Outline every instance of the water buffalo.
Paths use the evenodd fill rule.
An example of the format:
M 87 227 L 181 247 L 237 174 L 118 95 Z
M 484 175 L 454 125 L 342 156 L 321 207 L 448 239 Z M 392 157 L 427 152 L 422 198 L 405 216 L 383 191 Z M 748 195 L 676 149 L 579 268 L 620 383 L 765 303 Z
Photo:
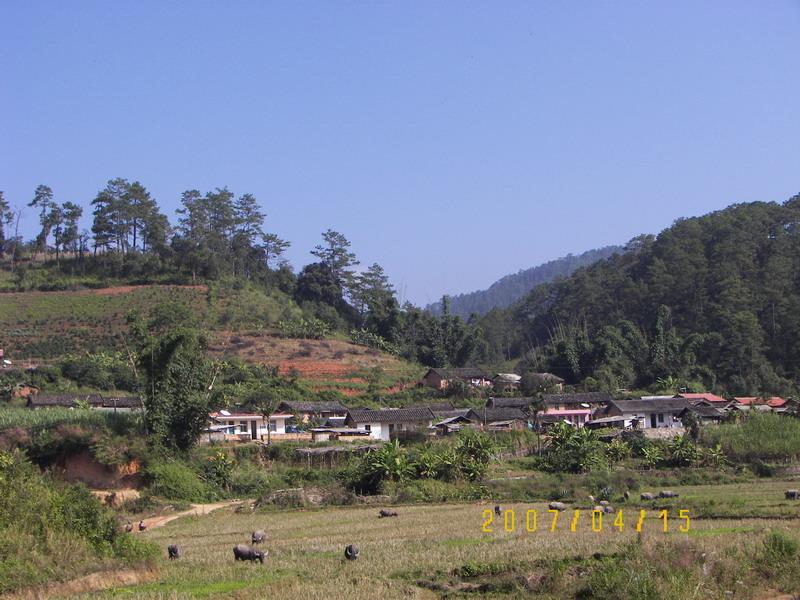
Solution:
M 261 530 L 254 530 L 251 535 L 251 540 L 252 544 L 259 544 L 263 543 L 266 539 L 266 535 L 265 531 Z
M 666 490 L 662 490 L 659 494 L 658 498 L 675 498 L 679 497 L 679 494 L 673 491 Z
M 234 556 L 236 561 L 253 561 L 257 560 L 263 564 L 265 556 L 265 553 L 244 544 L 239 544 L 233 547 Z
M 179 546 L 175 544 L 172 544 L 167 547 L 168 555 L 169 559 L 176 559 L 181 557 L 182 552 Z
M 563 511 L 567 509 L 567 505 L 562 502 L 557 502 L 553 501 L 548 504 L 548 506 L 550 510 L 554 510 Z
M 800 490 L 795 489 L 792 489 L 785 491 L 785 498 L 791 500 L 796 500 L 800 499 Z
M 346 546 L 344 554 L 347 560 L 356 560 L 359 556 L 359 550 L 357 546 L 351 544 Z
M 646 493 L 641 493 L 640 498 L 642 500 L 651 500 L 655 499 L 655 495 L 652 493 L 644 492 Z
M 398 513 L 395 511 L 385 509 L 381 509 L 379 512 L 379 518 L 393 517 L 397 517 Z

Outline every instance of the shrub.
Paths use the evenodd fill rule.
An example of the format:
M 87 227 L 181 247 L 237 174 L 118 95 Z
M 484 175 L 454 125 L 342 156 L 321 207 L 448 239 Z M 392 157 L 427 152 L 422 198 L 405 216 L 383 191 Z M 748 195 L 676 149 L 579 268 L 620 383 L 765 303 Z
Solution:
M 203 502 L 213 499 L 215 495 L 206 483 L 190 468 L 181 462 L 176 461 L 155 464 L 147 468 L 147 474 L 151 481 L 150 488 L 150 493 L 170 500 L 182 500 L 190 502 Z

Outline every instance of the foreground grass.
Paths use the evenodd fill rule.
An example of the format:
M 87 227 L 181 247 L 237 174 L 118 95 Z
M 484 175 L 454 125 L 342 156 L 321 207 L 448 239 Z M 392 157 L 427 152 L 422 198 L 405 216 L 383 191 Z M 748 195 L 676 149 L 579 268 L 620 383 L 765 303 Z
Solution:
M 492 597 L 588 598 L 615 597 L 613 590 L 622 586 L 628 597 L 655 598 L 723 597 L 728 586 L 736 586 L 736 598 L 751 598 L 770 575 L 759 575 L 758 559 L 767 531 L 777 528 L 800 537 L 800 518 L 777 520 L 754 517 L 731 519 L 693 519 L 689 534 L 677 532 L 677 518 L 665 535 L 656 511 L 649 511 L 640 536 L 634 529 L 639 505 L 622 506 L 626 524 L 622 532 L 607 523 L 601 532 L 593 532 L 585 514 L 571 533 L 572 509 L 560 516 L 555 532 L 550 532 L 551 517 L 543 503 L 517 503 L 502 506 L 515 511 L 515 529 L 509 532 L 496 522 L 491 533 L 482 532 L 482 511 L 491 505 L 473 504 L 398 506 L 399 518 L 377 519 L 377 508 L 349 508 L 244 514 L 224 510 L 209 516 L 182 519 L 142 535 L 163 548 L 170 543 L 180 543 L 186 555 L 178 561 L 163 560 L 159 582 L 97 593 L 94 598 L 348 598 L 352 599 L 437 598 L 479 593 Z M 772 488 L 765 489 L 756 483 L 740 490 L 717 485 L 678 490 L 688 501 L 718 494 L 759 499 L 761 510 L 776 502 Z M 252 529 L 266 529 L 270 554 L 265 565 L 235 563 L 231 546 L 247 541 Z M 768 580 L 775 589 L 800 592 L 800 583 L 776 577 Z M 526 532 L 524 518 L 527 509 L 538 509 L 538 531 Z M 351 542 L 361 547 L 361 557 L 355 562 L 344 561 L 343 548 Z M 651 577 L 642 584 L 624 578 L 630 569 Z M 652 575 L 660 568 L 669 570 L 662 579 Z M 775 488 L 788 486 L 787 482 L 775 482 Z M 784 564 L 785 573 L 795 573 Z

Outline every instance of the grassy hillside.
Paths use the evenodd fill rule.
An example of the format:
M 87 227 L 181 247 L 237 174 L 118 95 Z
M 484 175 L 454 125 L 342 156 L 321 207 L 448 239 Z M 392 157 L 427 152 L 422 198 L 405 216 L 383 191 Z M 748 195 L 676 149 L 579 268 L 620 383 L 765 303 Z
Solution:
M 195 322 L 211 335 L 210 353 L 218 357 L 237 357 L 247 362 L 278 367 L 282 374 L 296 373 L 302 379 L 311 381 L 316 389 L 336 389 L 348 395 L 364 392 L 371 377 L 381 379 L 377 383 L 383 389 L 397 389 L 416 380 L 420 374 L 420 369 L 392 355 L 337 339 L 319 340 L 290 339 L 279 336 L 274 324 L 281 319 L 291 319 L 302 313 L 287 297 L 249 288 L 233 290 L 207 286 L 144 285 L 73 291 L 0 293 L 0 347 L 14 364 L 23 364 L 29 359 L 36 361 L 53 361 L 68 354 L 123 349 L 123 338 L 129 330 L 127 316 L 135 311 L 148 319 L 174 315 L 176 311 Z
M 0 347 L 4 348 L 7 357 L 17 361 L 28 358 L 43 359 L 57 358 L 69 353 L 119 348 L 119 336 L 127 331 L 126 315 L 136 310 L 145 315 L 151 315 L 161 307 L 183 305 L 199 320 L 205 320 L 208 310 L 208 289 L 204 286 L 127 286 L 90 290 L 73 291 L 5 293 L 0 296 Z

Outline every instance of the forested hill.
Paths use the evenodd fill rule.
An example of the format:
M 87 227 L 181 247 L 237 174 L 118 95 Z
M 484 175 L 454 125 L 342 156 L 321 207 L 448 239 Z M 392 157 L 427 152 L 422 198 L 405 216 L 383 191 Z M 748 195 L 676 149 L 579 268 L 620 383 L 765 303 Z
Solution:
M 516 273 L 504 276 L 486 289 L 450 297 L 450 313 L 467 318 L 473 313 L 484 314 L 495 308 L 504 308 L 513 304 L 538 285 L 551 282 L 560 277 L 567 277 L 579 268 L 590 265 L 623 250 L 621 246 L 610 246 L 591 250 L 576 256 L 571 254 Z M 436 302 L 427 306 L 426 310 L 437 315 L 442 314 L 442 302 Z
M 642 236 L 629 242 L 628 251 L 576 272 L 568 279 L 536 288 L 502 319 L 490 314 L 495 330 L 486 330 L 495 349 L 502 343 L 531 367 L 556 373 L 570 381 L 608 388 L 641 387 L 660 380 L 667 388 L 683 384 L 743 395 L 771 392 L 796 394 L 800 370 L 800 195 L 782 204 L 760 202 L 736 205 L 698 218 L 681 219 L 657 236 Z M 497 342 L 502 329 L 513 338 Z

